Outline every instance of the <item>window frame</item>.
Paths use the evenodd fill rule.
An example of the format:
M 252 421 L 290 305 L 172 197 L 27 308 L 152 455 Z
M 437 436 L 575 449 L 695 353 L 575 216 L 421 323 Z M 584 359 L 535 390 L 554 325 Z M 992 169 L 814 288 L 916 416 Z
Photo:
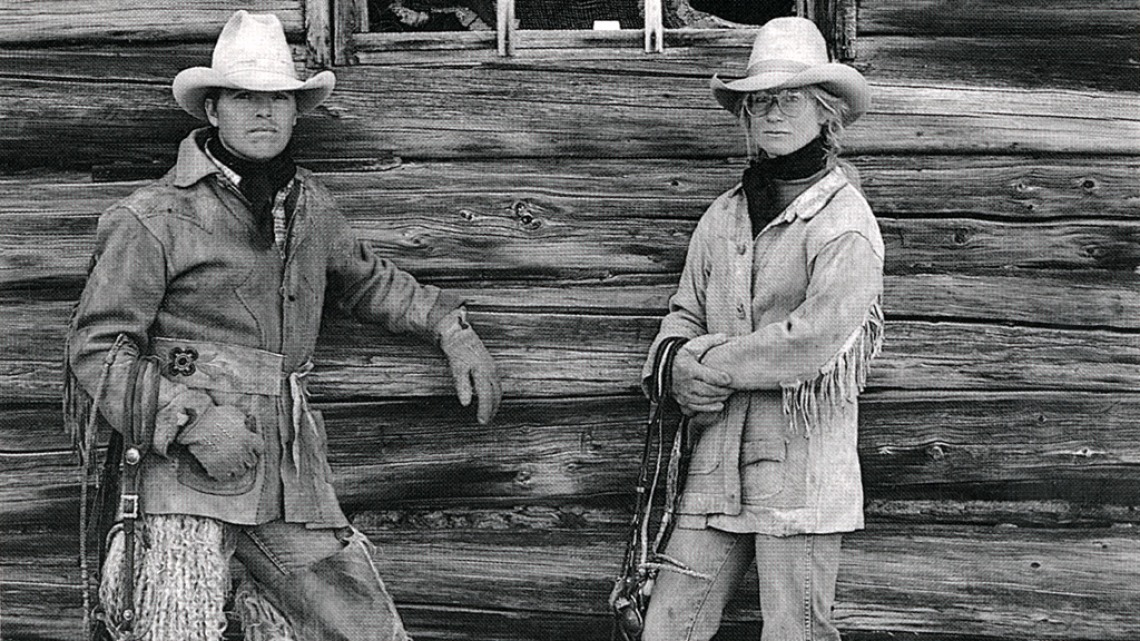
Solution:
M 369 58 L 392 52 L 463 52 L 477 61 L 516 56 L 519 51 L 603 48 L 626 48 L 648 54 L 661 53 L 668 47 L 711 45 L 718 46 L 750 43 L 756 29 L 665 29 L 663 25 L 663 0 L 643 0 L 645 23 L 642 29 L 604 30 L 519 30 L 514 27 L 514 0 L 497 0 L 497 18 L 495 32 L 457 31 L 422 33 L 371 33 L 360 30 L 367 22 L 367 0 L 305 0 L 310 64 L 316 67 L 344 66 L 368 63 Z M 856 0 L 794 0 L 794 14 L 810 18 L 819 25 L 834 58 L 845 62 L 855 59 Z

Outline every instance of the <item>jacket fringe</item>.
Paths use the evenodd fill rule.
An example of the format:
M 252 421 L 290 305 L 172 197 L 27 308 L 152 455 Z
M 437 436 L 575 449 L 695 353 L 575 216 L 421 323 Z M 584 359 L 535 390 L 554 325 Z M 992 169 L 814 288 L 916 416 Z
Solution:
M 812 378 L 783 386 L 783 412 L 789 416 L 792 432 L 799 431 L 801 425 L 807 434 L 821 429 L 839 405 L 856 400 L 865 387 L 870 361 L 880 353 L 884 336 L 884 317 L 881 300 L 877 298 L 867 311 L 863 324 L 851 335 L 837 354 Z

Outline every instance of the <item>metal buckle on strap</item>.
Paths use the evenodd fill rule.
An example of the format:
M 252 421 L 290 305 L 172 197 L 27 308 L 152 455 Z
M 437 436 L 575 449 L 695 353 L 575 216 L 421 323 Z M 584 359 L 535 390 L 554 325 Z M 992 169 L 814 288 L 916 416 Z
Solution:
M 119 517 L 125 519 L 138 519 L 140 515 L 139 510 L 139 494 L 124 494 L 120 496 L 119 513 Z

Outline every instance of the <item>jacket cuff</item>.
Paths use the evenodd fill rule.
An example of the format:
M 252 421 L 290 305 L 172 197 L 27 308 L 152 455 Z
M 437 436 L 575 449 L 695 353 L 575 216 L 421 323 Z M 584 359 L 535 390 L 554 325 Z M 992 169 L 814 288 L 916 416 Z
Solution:
M 433 306 L 427 316 L 427 325 L 431 330 L 431 336 L 437 344 L 445 332 L 451 328 L 452 317 L 458 313 L 462 325 L 466 325 L 466 318 L 462 310 L 466 300 L 457 294 L 441 290 Z

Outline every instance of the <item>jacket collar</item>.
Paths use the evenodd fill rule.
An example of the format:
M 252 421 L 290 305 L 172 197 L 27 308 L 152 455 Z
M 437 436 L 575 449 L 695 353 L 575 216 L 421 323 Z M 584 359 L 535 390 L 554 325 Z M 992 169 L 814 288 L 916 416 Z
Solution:
M 765 226 L 765 230 L 777 224 L 788 223 L 798 219 L 806 221 L 811 219 L 827 205 L 838 191 L 850 183 L 840 164 L 831 168 L 823 177 L 794 199 L 784 210 Z M 737 201 L 736 213 L 743 216 L 747 219 L 747 209 L 742 185 L 738 185 L 733 191 L 732 195 Z
M 181 188 L 190 187 L 210 174 L 221 174 L 220 170 L 201 148 L 210 132 L 208 126 L 192 131 L 180 144 L 175 168 L 174 185 Z

